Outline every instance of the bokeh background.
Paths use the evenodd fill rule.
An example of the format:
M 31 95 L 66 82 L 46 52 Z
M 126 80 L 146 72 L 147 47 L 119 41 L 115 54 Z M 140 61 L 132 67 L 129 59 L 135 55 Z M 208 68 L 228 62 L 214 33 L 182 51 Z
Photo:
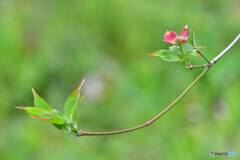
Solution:
M 150 0 L 81 0 L 75 1 L 55 0 L 0 0 L 0 160 L 24 160 L 28 159 L 43 160 L 63 160 L 67 159 L 100 160 L 120 160 L 131 159 L 135 160 L 158 159 L 170 160 L 175 159 L 191 160 L 196 159 L 216 159 L 210 157 L 210 152 L 240 152 L 240 118 L 239 114 L 240 94 L 240 42 L 213 67 L 202 80 L 171 110 L 152 126 L 133 132 L 111 136 L 85 137 L 76 137 L 62 132 L 56 129 L 52 125 L 30 118 L 24 111 L 18 110 L 13 106 L 33 106 L 32 86 L 52 106 L 62 111 L 66 97 L 80 84 L 81 80 L 85 77 L 86 81 L 82 94 L 86 96 L 85 100 L 79 105 L 78 110 L 81 114 L 78 123 L 81 130 L 94 131 L 108 131 L 129 128 L 143 123 L 151 119 L 173 101 L 194 79 L 203 69 L 198 69 L 191 71 L 176 63 L 167 63 L 156 57 L 146 55 L 169 46 L 162 41 L 166 30 L 181 32 L 183 27 L 188 23 L 190 30 L 196 25 L 196 37 L 199 45 L 208 47 L 201 52 L 210 60 L 222 51 L 240 32 L 240 0 L 170 0 L 166 1 Z M 205 62 L 192 58 L 193 63 L 200 64 Z

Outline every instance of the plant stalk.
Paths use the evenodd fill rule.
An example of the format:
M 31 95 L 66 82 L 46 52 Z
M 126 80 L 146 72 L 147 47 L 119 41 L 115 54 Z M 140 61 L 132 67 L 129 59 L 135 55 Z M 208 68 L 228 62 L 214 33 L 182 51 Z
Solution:
M 209 65 L 210 63 L 206 58 L 199 50 L 198 48 L 196 51 Z
M 181 52 L 183 58 L 185 55 L 183 48 L 181 44 L 179 44 L 179 45 Z
M 195 66 L 191 65 L 185 67 L 188 68 L 191 70 L 197 68 L 205 68 L 211 64 L 204 64 L 202 65 L 193 65 Z
M 78 128 L 78 133 L 80 133 L 76 135 L 78 136 L 82 136 L 99 135 L 109 135 L 121 133 L 132 131 L 149 126 L 152 124 L 162 116 L 174 106 L 192 87 L 204 76 L 217 61 L 224 55 L 237 43 L 240 38 L 240 33 L 229 46 L 225 49 L 217 56 L 213 59 L 201 74 L 185 89 L 172 103 L 156 116 L 152 119 L 145 123 L 138 126 L 132 128 L 115 131 L 105 132 L 91 132 L 83 131 L 79 129 Z M 180 48 L 182 48 L 181 44 L 180 46 L 179 44 Z

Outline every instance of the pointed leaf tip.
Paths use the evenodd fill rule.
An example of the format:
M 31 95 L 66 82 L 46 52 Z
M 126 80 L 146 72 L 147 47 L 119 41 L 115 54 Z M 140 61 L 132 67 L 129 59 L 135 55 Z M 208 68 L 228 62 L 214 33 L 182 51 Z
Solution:
M 23 107 L 21 106 L 15 106 L 15 108 L 20 109 Z
M 32 88 L 32 90 L 34 98 L 34 104 L 36 108 L 40 108 L 48 110 L 52 110 L 52 107 L 48 104 L 47 103 L 44 99 L 39 96 L 36 91 Z
M 35 97 L 39 97 L 39 96 L 36 92 L 32 86 L 31 90 L 32 88 L 32 92 L 34 96 Z
M 85 82 L 85 78 L 84 78 L 81 83 L 79 87 L 79 91 Z
M 154 56 L 158 56 L 158 51 L 154 51 L 156 52 L 150 53 L 147 55 Z
M 157 52 L 158 51 L 152 53 L 148 53 L 149 56 L 156 56 Z

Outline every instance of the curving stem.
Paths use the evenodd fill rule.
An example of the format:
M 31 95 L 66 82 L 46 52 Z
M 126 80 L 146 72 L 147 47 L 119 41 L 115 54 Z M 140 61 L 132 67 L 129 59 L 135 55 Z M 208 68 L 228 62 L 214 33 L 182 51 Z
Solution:
M 78 128 L 78 132 L 77 136 L 81 136 L 100 135 L 109 135 L 122 133 L 136 130 L 144 127 L 149 126 L 152 124 L 162 116 L 174 106 L 189 90 L 200 80 L 219 59 L 223 56 L 237 43 L 240 38 L 240 33 L 227 48 L 222 51 L 219 55 L 214 58 L 200 75 L 184 90 L 172 103 L 156 116 L 152 119 L 145 123 L 138 126 L 132 128 L 115 131 L 105 132 L 91 132 L 83 131 L 79 129 Z

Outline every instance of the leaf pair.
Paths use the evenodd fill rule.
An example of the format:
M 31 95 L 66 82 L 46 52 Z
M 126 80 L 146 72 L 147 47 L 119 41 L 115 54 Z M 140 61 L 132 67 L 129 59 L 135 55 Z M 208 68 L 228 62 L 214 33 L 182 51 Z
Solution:
M 35 107 L 16 107 L 16 108 L 25 110 L 32 118 L 41 120 L 45 122 L 52 123 L 53 123 L 55 127 L 61 130 L 69 131 L 70 132 L 76 134 L 78 134 L 77 125 L 77 119 L 79 115 L 80 114 L 76 115 L 76 110 L 77 104 L 85 97 L 80 97 L 80 90 L 83 84 L 84 84 L 85 78 L 80 85 L 67 99 L 65 105 L 65 114 L 63 114 L 59 111 L 55 109 L 54 109 L 42 98 L 38 95 L 34 89 L 32 89 L 32 90 L 34 97 L 34 103 Z

